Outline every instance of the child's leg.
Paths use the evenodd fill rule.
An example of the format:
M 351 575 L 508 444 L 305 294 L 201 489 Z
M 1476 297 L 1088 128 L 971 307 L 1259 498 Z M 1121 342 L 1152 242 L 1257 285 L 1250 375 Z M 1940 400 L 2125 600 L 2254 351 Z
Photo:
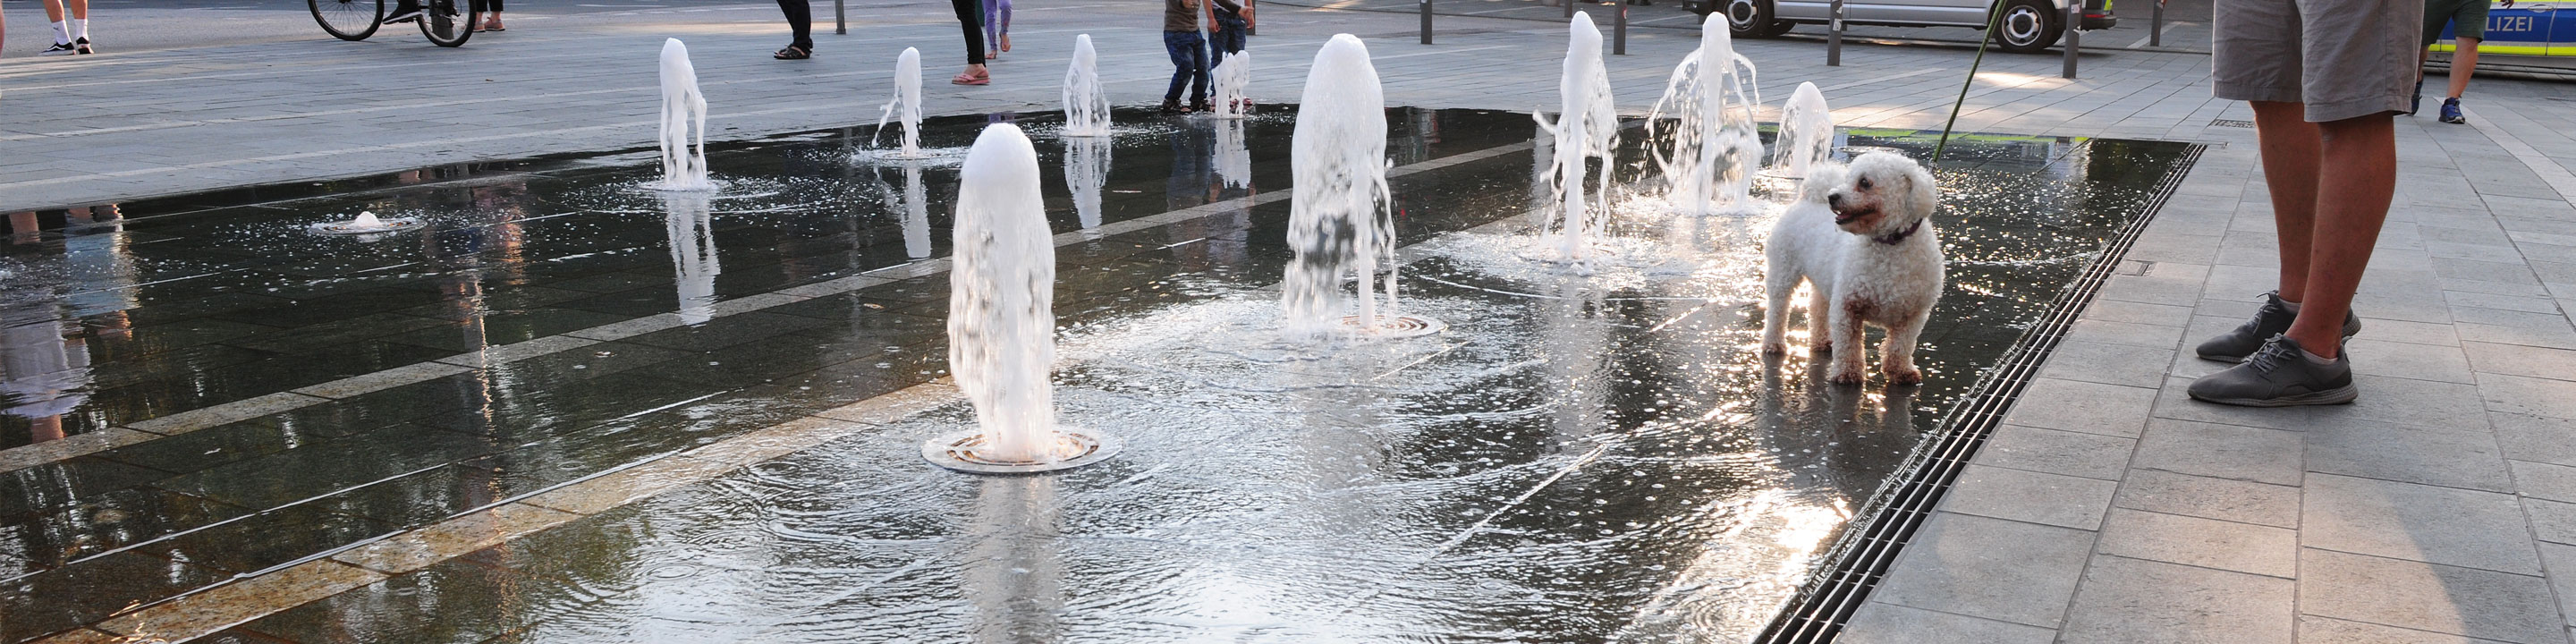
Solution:
M 1202 104 L 1206 102 L 1211 91 L 1209 69 L 1205 39 L 1195 32 L 1186 32 L 1190 42 L 1189 53 L 1191 59 L 1193 88 L 1191 96 L 1194 104 Z
M 1175 67 L 1164 101 L 1167 105 L 1180 102 L 1182 92 L 1192 79 L 1192 61 L 1184 36 L 1195 38 L 1195 33 L 1166 31 L 1164 37 L 1167 53 Z

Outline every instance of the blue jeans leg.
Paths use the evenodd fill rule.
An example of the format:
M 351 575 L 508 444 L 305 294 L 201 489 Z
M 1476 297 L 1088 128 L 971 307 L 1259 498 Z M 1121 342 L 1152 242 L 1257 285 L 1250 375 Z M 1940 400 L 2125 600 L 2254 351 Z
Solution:
M 1166 103 L 1179 102 L 1184 88 L 1190 90 L 1190 103 L 1204 102 L 1209 90 L 1205 41 L 1197 31 L 1184 32 L 1166 31 L 1164 37 L 1167 53 L 1176 67 L 1165 97 Z

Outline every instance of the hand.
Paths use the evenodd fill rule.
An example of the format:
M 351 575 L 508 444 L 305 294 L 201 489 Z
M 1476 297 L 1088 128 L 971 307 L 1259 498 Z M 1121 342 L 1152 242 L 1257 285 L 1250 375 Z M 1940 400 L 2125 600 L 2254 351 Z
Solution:
M 2515 0 L 2501 0 L 2501 7 L 2509 9 L 2513 7 Z

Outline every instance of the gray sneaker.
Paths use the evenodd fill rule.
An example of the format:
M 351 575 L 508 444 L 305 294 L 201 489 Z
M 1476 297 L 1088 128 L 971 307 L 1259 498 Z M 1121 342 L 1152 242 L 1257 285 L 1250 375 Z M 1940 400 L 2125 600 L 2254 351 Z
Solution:
M 2259 349 L 2268 338 L 2287 332 L 2296 317 L 2278 296 L 2276 290 L 2263 294 L 2264 304 L 2257 312 L 2253 319 L 2231 331 L 2201 343 L 2195 351 L 2201 359 L 2236 363 Z M 2343 329 L 2343 338 L 2351 338 L 2361 330 L 2361 321 L 2348 310 Z
M 2331 364 L 2318 364 L 2306 358 L 2298 344 L 2285 335 L 2275 335 L 2237 366 L 2200 378 L 2188 387 L 2190 398 L 2219 404 L 2258 407 L 2345 404 L 2355 401 L 2359 393 L 2353 383 L 2349 355 L 2340 353 Z

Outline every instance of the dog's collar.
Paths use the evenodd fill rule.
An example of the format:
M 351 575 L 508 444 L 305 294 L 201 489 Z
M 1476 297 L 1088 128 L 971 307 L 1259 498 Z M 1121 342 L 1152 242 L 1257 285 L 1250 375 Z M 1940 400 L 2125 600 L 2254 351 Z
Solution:
M 1873 237 L 1872 240 L 1878 243 L 1892 245 L 1898 244 L 1909 238 L 1919 230 L 1925 221 L 1918 219 L 1914 224 L 1902 231 L 1883 236 Z

